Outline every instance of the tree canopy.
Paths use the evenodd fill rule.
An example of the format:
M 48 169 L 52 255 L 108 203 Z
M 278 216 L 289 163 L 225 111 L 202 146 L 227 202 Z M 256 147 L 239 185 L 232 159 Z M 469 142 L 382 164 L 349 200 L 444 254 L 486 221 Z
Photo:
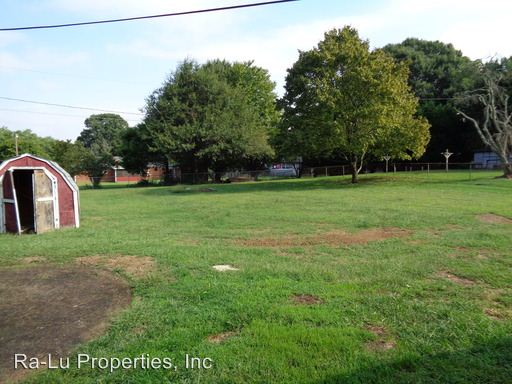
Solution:
M 456 98 L 460 93 L 474 89 L 478 80 L 478 63 L 471 60 L 451 45 L 438 41 L 430 41 L 413 38 L 408 38 L 401 43 L 387 45 L 383 49 L 397 60 L 407 65 L 409 69 L 409 83 L 416 96 L 421 99 L 418 109 L 418 114 L 425 117 L 431 125 L 431 139 L 423 159 L 430 161 L 440 161 L 440 152 L 447 148 L 454 151 L 459 161 L 471 161 L 473 151 L 481 145 L 473 129 L 468 129 L 458 116 L 455 108 Z
M 113 155 L 119 155 L 122 147 L 122 135 L 129 127 L 127 122 L 120 116 L 116 114 L 106 113 L 102 114 L 94 114 L 87 118 L 84 123 L 86 127 L 80 134 L 80 136 L 76 139 L 83 144 L 86 148 L 90 149 L 96 146 L 99 146 L 107 149 L 107 151 Z
M 92 115 L 85 120 L 85 128 L 77 139 L 77 142 L 83 145 L 89 151 L 89 155 L 84 160 L 84 169 L 92 179 L 94 188 L 98 186 L 101 178 L 109 168 L 115 164 L 114 160 L 114 156 L 118 156 L 122 153 L 123 143 L 122 139 L 124 134 L 128 128 L 128 124 L 120 115 L 107 113 Z
M 192 61 L 186 61 L 181 64 L 160 89 L 156 90 L 147 100 L 144 124 L 151 137 L 154 150 L 164 154 L 179 165 L 183 172 L 205 173 L 212 169 L 218 177 L 220 172 L 249 164 L 253 165 L 263 161 L 273 155 L 273 151 L 268 142 L 269 134 L 278 117 L 275 105 L 274 85 L 266 71 L 249 63 L 230 63 L 223 61 L 212 61 L 200 66 Z
M 368 42 L 360 39 L 356 30 L 348 26 L 340 30 L 332 30 L 326 33 L 323 41 L 315 48 L 309 51 L 301 52 L 298 60 L 289 71 L 286 79 L 285 94 L 282 100 L 283 112 L 283 122 L 276 141 L 282 153 L 290 155 L 323 156 L 341 155 L 351 162 L 353 182 L 357 182 L 357 176 L 363 161 L 369 155 L 377 156 L 388 154 L 398 159 L 409 159 L 421 156 L 429 139 L 429 126 L 425 118 L 415 117 L 418 101 L 407 84 L 408 74 L 406 66 L 395 62 L 392 57 L 381 50 L 370 51 Z

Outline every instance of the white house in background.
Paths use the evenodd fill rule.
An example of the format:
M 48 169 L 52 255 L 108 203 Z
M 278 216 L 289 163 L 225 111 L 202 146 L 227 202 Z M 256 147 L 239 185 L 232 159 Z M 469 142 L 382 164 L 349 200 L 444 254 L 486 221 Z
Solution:
M 483 151 L 474 152 L 473 161 L 475 168 L 490 169 L 496 169 L 501 167 L 501 162 L 499 158 L 495 153 L 491 151 L 487 151 L 483 150 Z M 512 162 L 512 155 L 510 159 Z

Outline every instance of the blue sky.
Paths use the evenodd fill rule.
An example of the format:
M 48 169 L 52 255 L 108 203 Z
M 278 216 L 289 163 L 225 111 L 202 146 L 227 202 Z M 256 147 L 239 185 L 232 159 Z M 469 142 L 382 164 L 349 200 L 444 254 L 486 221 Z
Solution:
M 512 33 L 512 2 L 501 0 L 432 0 L 428 1 L 398 0 L 349 1 L 339 0 L 302 0 L 297 2 L 216 13 L 61 29 L 12 32 L 0 32 L 0 96 L 128 112 L 134 114 L 121 114 L 133 126 L 141 119 L 139 113 L 148 95 L 162 84 L 179 62 L 186 58 L 193 58 L 201 62 L 216 58 L 231 60 L 254 60 L 256 64 L 268 69 L 276 85 L 276 92 L 281 95 L 286 71 L 298 57 L 298 50 L 312 49 L 329 29 L 349 24 L 357 28 L 363 38 L 369 39 L 373 48 L 402 41 L 408 36 L 452 43 L 473 59 L 512 55 L 512 44 L 508 41 Z M 258 0 L 23 0 L 0 0 L 0 27 L 49 24 L 165 13 L 248 3 Z M 0 99 L 0 125 L 15 130 L 30 129 L 38 134 L 63 139 L 75 139 L 84 127 L 83 120 L 93 112 L 22 103 Z

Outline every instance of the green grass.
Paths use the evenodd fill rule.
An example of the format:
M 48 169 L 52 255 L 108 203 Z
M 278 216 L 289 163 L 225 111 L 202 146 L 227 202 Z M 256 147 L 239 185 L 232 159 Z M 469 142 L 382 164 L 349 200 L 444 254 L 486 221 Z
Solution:
M 138 280 L 129 278 L 135 299 L 131 307 L 115 318 L 106 335 L 77 349 L 95 356 L 135 357 L 143 353 L 176 359 L 179 370 L 120 370 L 111 374 L 101 370 L 46 371 L 27 379 L 35 383 L 466 383 L 512 383 L 512 225 L 480 223 L 477 214 L 494 213 L 512 218 L 512 183 L 487 172 L 474 173 L 470 180 L 467 172 L 421 174 L 413 173 L 397 175 L 364 175 L 359 185 L 350 185 L 348 179 L 338 177 L 217 185 L 214 192 L 199 193 L 200 186 L 106 188 L 81 191 L 82 227 L 42 235 L 0 236 L 0 266 L 21 264 L 24 257 L 43 256 L 54 263 L 72 263 L 76 257 L 100 254 L 122 254 L 154 257 L 158 268 L 152 276 Z M 248 247 L 236 242 L 241 239 L 310 235 L 336 230 L 356 231 L 376 227 L 397 227 L 412 230 L 410 237 L 356 245 L 277 248 Z M 364 328 L 369 324 L 386 328 L 385 340 L 394 342 L 397 347 L 384 351 L 371 351 L 366 344 L 380 339 Z M 181 363 L 185 354 L 212 358 L 215 366 L 209 370 L 185 370 Z M 296 294 L 311 294 L 323 299 L 322 305 L 296 305 L 289 298 Z M 475 281 L 473 285 L 464 286 L 437 275 L 442 270 Z M 207 342 L 207 336 L 228 331 L 236 332 L 235 336 L 218 345 Z M 215 264 L 233 264 L 241 271 L 220 273 L 210 267 Z M 493 309 L 502 319 L 487 317 L 485 309 Z

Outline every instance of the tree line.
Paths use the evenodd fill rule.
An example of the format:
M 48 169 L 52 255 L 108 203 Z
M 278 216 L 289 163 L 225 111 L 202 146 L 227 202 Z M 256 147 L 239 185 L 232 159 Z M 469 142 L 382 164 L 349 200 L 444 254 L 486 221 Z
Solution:
M 143 122 L 130 128 L 125 120 L 114 114 L 91 115 L 85 122 L 85 128 L 75 142 L 39 138 L 30 131 L 19 132 L 21 145 L 27 147 L 27 151 L 54 159 L 73 174 L 84 172 L 98 179 L 114 162 L 114 156 L 122 156 L 124 168 L 135 173 L 143 173 L 148 163 L 159 163 L 166 167 L 179 166 L 183 174 L 203 175 L 195 181 L 206 181 L 209 172 L 217 183 L 225 171 L 239 169 L 261 169 L 273 161 L 294 161 L 299 158 L 308 165 L 349 162 L 354 184 L 365 161 L 381 161 L 384 155 L 396 160 L 440 161 L 440 152 L 447 148 L 455 152 L 456 161 L 470 161 L 474 151 L 488 147 L 499 155 L 507 175 L 512 174 L 509 158 L 512 151 L 511 109 L 508 96 L 512 90 L 512 58 L 492 59 L 486 63 L 471 60 L 449 44 L 412 38 L 374 50 L 350 27 L 330 30 L 314 49 L 299 52 L 299 58 L 287 72 L 284 96 L 278 99 L 268 71 L 249 62 L 209 61 L 203 65 L 189 59 L 182 62 L 159 88 L 146 99 Z M 3 127 L 0 131 L 0 158 L 12 156 L 12 133 Z

